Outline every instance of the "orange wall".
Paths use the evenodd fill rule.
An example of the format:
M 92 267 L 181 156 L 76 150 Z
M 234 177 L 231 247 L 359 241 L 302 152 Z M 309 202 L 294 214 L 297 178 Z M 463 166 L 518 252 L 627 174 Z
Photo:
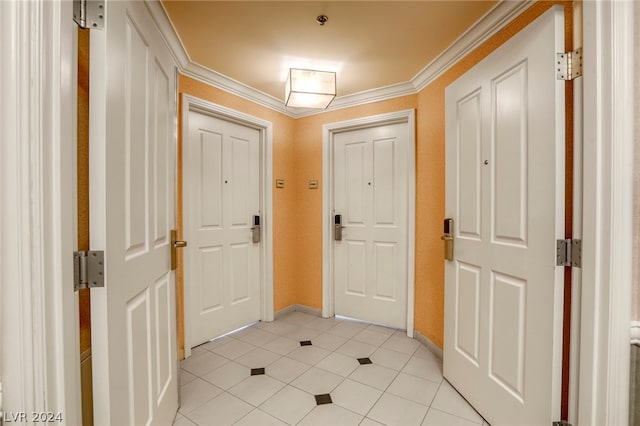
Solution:
M 444 333 L 444 269 L 441 236 L 445 202 L 445 87 L 555 4 L 565 5 L 567 23 L 571 22 L 572 2 L 540 1 L 417 94 L 350 108 L 332 111 L 295 120 L 181 75 L 179 82 L 180 93 L 187 93 L 274 122 L 274 179 L 285 179 L 285 189 L 274 189 L 274 307 L 276 311 L 295 303 L 321 309 L 322 302 L 322 125 L 329 123 L 412 108 L 416 109 L 416 212 L 415 329 L 442 348 Z M 320 184 L 318 189 L 308 189 L 308 180 L 316 179 Z M 568 24 L 568 37 L 572 30 Z

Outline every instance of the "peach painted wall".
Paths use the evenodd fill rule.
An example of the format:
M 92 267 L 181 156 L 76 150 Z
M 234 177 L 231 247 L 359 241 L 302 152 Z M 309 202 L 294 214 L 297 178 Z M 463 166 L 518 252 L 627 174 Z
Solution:
M 445 87 L 555 4 L 564 4 L 568 22 L 571 22 L 572 2 L 541 1 L 534 4 L 525 12 L 416 95 L 405 96 L 386 101 L 323 113 L 295 120 L 187 77 L 179 76 L 179 93 L 186 93 L 274 122 L 274 179 L 285 179 L 285 189 L 274 189 L 274 309 L 277 311 L 292 304 L 300 304 L 319 309 L 322 303 L 322 126 L 329 123 L 407 109 L 416 109 L 416 212 L 415 329 L 439 346 L 443 346 L 444 320 L 444 269 L 441 236 L 445 202 Z M 320 183 L 319 189 L 308 189 L 308 181 L 314 179 Z M 572 31 L 570 23 L 567 27 L 568 35 Z

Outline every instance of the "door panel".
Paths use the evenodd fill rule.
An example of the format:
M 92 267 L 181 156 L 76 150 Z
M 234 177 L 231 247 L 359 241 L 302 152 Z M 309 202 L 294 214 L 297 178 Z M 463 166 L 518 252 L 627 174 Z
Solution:
M 524 323 L 526 307 L 525 302 L 526 281 L 491 271 L 491 282 L 490 315 L 491 320 L 490 337 L 490 375 L 497 383 L 501 385 L 517 399 L 523 402 L 524 362 L 524 343 L 526 338 Z
M 213 133 L 203 132 L 199 145 L 199 151 L 197 155 L 200 159 L 200 169 L 202 174 L 201 183 L 201 190 L 199 198 L 202 210 L 200 224 L 200 229 L 208 227 L 218 227 L 222 226 L 222 187 L 223 183 L 222 174 L 222 135 Z
M 375 272 L 373 277 L 375 282 L 373 297 L 380 300 L 385 300 L 393 302 L 396 301 L 397 293 L 396 267 L 398 260 L 396 250 L 396 244 L 392 243 L 374 242 L 374 256 L 373 260 L 375 267 Z
M 170 228 L 174 223 L 174 141 L 173 116 L 175 111 L 173 74 L 175 67 L 160 35 L 143 2 L 111 1 L 105 3 L 107 18 L 104 30 L 91 34 L 90 144 L 91 226 L 92 249 L 105 249 L 105 287 L 91 290 L 95 424 L 169 424 L 177 411 L 177 360 L 174 275 L 170 268 Z
M 446 90 L 447 174 L 446 213 L 457 221 L 454 227 L 454 261 L 446 263 L 444 375 L 491 424 L 548 424 L 559 417 L 562 319 L 562 268 L 555 266 L 555 240 L 563 236 L 564 214 L 564 83 L 555 80 L 554 53 L 563 49 L 563 17 L 561 8 L 554 8 L 539 18 L 452 84 Z
M 406 328 L 407 278 L 407 210 L 406 165 L 409 139 L 406 124 L 395 124 L 339 133 L 334 136 L 334 212 L 343 216 L 343 240 L 334 244 L 334 268 L 335 314 L 342 315 L 400 328 Z
M 469 238 L 477 240 L 481 238 L 481 205 L 482 201 L 481 192 L 481 161 L 481 91 L 473 91 L 469 96 L 457 102 L 457 124 L 458 134 L 457 141 L 458 145 L 457 149 L 458 155 L 457 175 L 458 189 L 459 193 L 457 199 L 459 209 L 457 213 L 459 232 L 461 238 Z
M 222 246 L 204 247 L 200 248 L 200 263 L 202 270 L 201 276 L 205 277 L 206 283 L 199 288 L 200 292 L 198 294 L 200 305 L 196 311 L 200 313 L 205 313 L 214 309 L 220 308 L 222 304 L 222 283 L 224 282 L 223 275 L 222 258 L 223 260 Z
M 190 293 L 189 326 L 189 346 L 194 346 L 260 319 L 260 256 L 261 244 L 252 242 L 253 215 L 260 215 L 260 134 L 257 130 L 196 112 L 189 112 L 189 137 L 185 144 L 185 213 L 188 218 L 185 237 L 190 242 L 185 252 L 185 283 Z
M 365 166 L 366 162 L 365 153 L 366 144 L 361 141 L 356 143 L 350 143 L 346 145 L 345 150 L 346 162 L 344 163 L 345 181 L 344 183 L 347 191 L 346 198 L 347 205 L 346 210 L 347 225 L 362 225 L 366 223 L 365 212 L 366 187 L 365 176 L 366 171 Z
M 527 167 L 530 160 L 528 156 L 527 118 L 529 114 L 527 102 L 527 76 L 528 66 L 526 62 L 518 65 L 504 74 L 492 79 L 492 96 L 494 116 L 494 136 L 491 140 L 493 145 L 494 159 L 493 165 L 494 185 L 492 192 L 495 198 L 493 209 L 493 238 L 496 243 L 500 242 L 526 245 L 528 186 L 528 179 Z
M 478 356 L 480 317 L 480 268 L 475 265 L 458 262 L 457 279 L 457 285 L 456 292 L 459 296 L 455 307 L 456 313 L 455 346 L 458 351 L 469 359 L 473 363 L 477 365 L 478 361 Z

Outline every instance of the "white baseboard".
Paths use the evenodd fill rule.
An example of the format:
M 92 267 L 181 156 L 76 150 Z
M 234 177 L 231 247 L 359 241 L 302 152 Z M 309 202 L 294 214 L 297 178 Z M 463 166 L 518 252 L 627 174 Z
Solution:
M 297 308 L 294 310 L 301 312 L 312 315 L 320 317 L 322 316 L 322 312 L 321 309 L 318 309 L 303 305 L 298 304 L 294 306 Z
M 274 313 L 274 319 L 278 319 L 286 315 L 296 311 L 316 316 L 321 317 L 321 310 L 319 309 L 310 307 L 305 305 L 297 304 L 293 304 L 289 306 L 278 311 Z
M 434 343 L 429 339 L 416 330 L 414 330 L 414 338 L 424 345 L 428 350 L 441 360 L 443 360 L 443 352 L 441 348 L 440 348 Z
M 295 310 L 296 305 L 294 304 L 282 309 L 275 312 L 274 313 L 274 319 L 276 320 L 290 313 L 295 312 L 296 308 Z

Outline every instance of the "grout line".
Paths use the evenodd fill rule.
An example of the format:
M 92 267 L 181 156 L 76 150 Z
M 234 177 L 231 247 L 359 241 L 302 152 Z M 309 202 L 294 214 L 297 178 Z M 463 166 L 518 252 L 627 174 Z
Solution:
M 298 348 L 296 348 L 283 355 L 273 351 L 264 347 L 280 337 L 290 339 L 289 333 L 279 334 L 259 326 L 254 328 L 257 324 L 253 324 L 248 328 L 239 329 L 240 332 L 244 332 L 242 337 L 247 334 L 249 328 L 271 334 L 274 338 L 258 345 L 251 342 L 242 340 L 233 336 L 233 333 L 226 336 L 232 339 L 212 350 L 204 348 L 201 353 L 210 353 L 228 360 L 244 367 L 244 365 L 237 362 L 238 359 L 258 348 L 278 356 L 274 361 L 265 365 L 267 367 L 283 359 L 284 358 L 302 363 L 306 368 L 287 383 L 275 377 L 271 376 L 267 373 L 269 378 L 283 384 L 283 386 L 257 406 L 231 393 L 230 389 L 247 380 L 248 377 L 233 385 L 229 390 L 224 390 L 200 376 L 188 372 L 209 385 L 221 390 L 221 393 L 203 403 L 191 411 L 195 411 L 212 400 L 225 393 L 244 402 L 254 408 L 237 421 L 241 420 L 257 409 L 275 395 L 280 392 L 288 386 L 312 396 L 309 392 L 291 384 L 314 367 L 322 371 L 327 371 L 340 377 L 341 379 L 332 389 L 330 393 L 345 383 L 348 379 L 381 392 L 380 395 L 365 414 L 361 414 L 341 405 L 337 404 L 335 405 L 354 414 L 362 417 L 362 421 L 369 416 L 371 412 L 385 394 L 388 393 L 404 400 L 412 402 L 424 406 L 424 405 L 413 400 L 388 392 L 391 385 L 395 382 L 411 360 L 414 358 L 419 348 L 424 347 L 431 352 L 433 352 L 418 339 L 421 344 L 409 353 L 395 350 L 391 348 L 382 348 L 389 341 L 391 337 L 395 336 L 398 330 L 394 328 L 392 334 L 382 333 L 377 330 L 370 328 L 371 324 L 364 327 L 355 326 L 345 321 L 339 321 L 327 328 L 323 328 L 305 327 L 307 323 L 300 325 L 296 324 L 296 321 L 286 321 L 286 316 L 287 315 L 283 315 L 285 318 L 278 319 L 278 322 L 296 327 L 295 333 L 300 333 L 300 330 L 308 329 L 310 334 L 316 335 L 311 340 L 323 335 L 346 340 L 333 350 L 317 346 L 319 348 L 327 352 L 327 353 L 312 365 L 294 359 L 288 356 Z M 382 349 L 404 355 L 408 356 L 407 360 L 398 369 L 386 367 L 374 362 L 375 365 L 392 371 L 395 373 L 389 383 L 384 389 L 379 389 L 364 383 L 354 380 L 351 376 L 361 367 L 358 366 L 346 376 L 325 370 L 317 365 L 334 353 L 345 356 L 351 357 L 351 355 L 344 354 L 338 351 L 350 342 L 373 347 L 372 352 L 369 357 L 373 356 L 378 350 Z M 232 359 L 213 351 L 228 345 L 234 341 L 240 342 L 253 347 L 250 350 Z M 378 344 L 372 344 L 354 339 L 354 338 L 365 330 L 374 333 L 386 336 L 387 337 Z M 351 337 L 345 337 L 344 335 L 332 334 L 330 331 L 341 324 L 361 329 Z M 435 393 L 428 406 L 422 421 L 426 418 L 436 397 L 441 389 L 443 380 L 441 380 Z M 313 313 L 302 312 L 294 308 L 294 310 L 288 313 L 300 312 L 305 315 L 314 316 Z M 434 383 L 428 379 L 408 373 L 404 374 Z M 178 414 L 193 422 L 188 414 L 178 412 Z M 304 420 L 316 407 L 315 405 L 311 410 L 302 417 L 300 421 Z M 222 365 L 211 371 L 224 367 L 224 365 Z M 266 413 L 274 417 L 271 413 Z M 454 415 L 455 417 L 462 418 Z

